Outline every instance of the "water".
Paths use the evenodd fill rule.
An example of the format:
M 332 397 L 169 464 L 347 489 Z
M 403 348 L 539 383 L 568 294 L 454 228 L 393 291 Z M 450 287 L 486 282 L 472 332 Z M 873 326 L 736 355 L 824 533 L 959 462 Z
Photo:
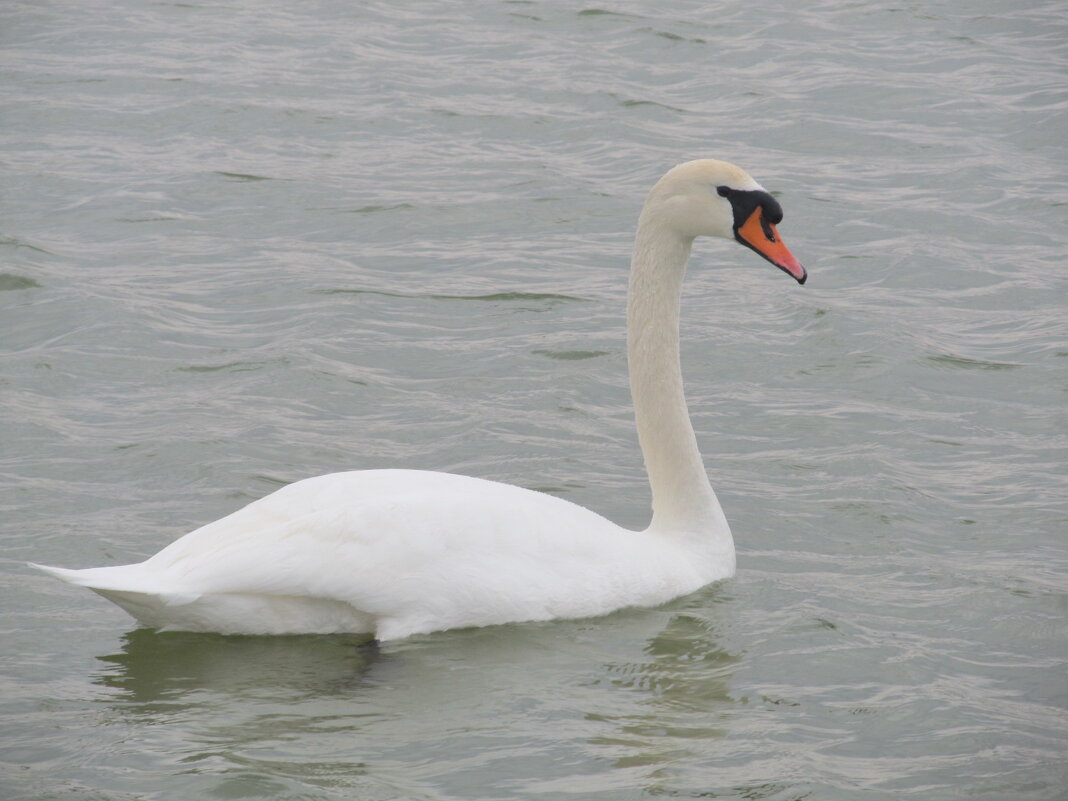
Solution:
M 1065 508 L 1068 193 L 1068 14 L 1059 2 L 588 3 L 516 2 L 324 3 L 8 3 L 0 11 L 4 72 L 0 127 L 3 559 L 2 794 L 5 799 L 640 799 L 649 797 L 771 799 L 1063 799 L 1068 779 Z M 709 241 L 697 247 L 684 304 L 684 369 L 699 441 L 739 545 L 739 576 L 657 610 L 629 610 L 601 619 L 440 633 L 368 650 L 349 637 L 229 638 L 137 630 L 117 607 L 25 569 L 25 559 L 77 567 L 140 560 L 187 530 L 301 477 L 348 468 L 417 466 L 496 478 L 565 496 L 633 527 L 646 523 L 648 500 L 626 392 L 622 310 L 632 228 L 645 191 L 670 164 L 702 155 L 738 161 L 778 194 L 787 214 L 780 231 L 812 275 L 803 289 L 737 246 Z

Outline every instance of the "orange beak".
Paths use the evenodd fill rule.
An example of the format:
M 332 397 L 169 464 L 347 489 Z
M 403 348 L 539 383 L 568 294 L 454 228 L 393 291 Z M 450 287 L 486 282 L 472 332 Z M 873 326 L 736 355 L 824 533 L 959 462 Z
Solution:
M 775 227 L 762 218 L 762 207 L 758 205 L 742 226 L 735 231 L 735 236 L 740 243 L 750 248 L 770 262 L 797 280 L 799 284 L 804 284 L 807 278 L 807 272 L 781 240 Z

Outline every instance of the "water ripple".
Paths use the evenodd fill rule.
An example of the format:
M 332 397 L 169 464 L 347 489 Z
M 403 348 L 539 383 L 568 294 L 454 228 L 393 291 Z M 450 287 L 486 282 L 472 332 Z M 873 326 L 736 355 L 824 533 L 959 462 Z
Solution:
M 1057 4 L 660 4 L 611 4 L 106 4 L 75 16 L 59 5 L 15 5 L 4 12 L 11 69 L 5 83 L 0 299 L 2 458 L 8 671 L 4 699 L 11 798 L 245 795 L 266 798 L 654 797 L 947 799 L 970 795 L 1048 801 L 1062 796 L 1065 717 L 1064 393 L 1068 94 L 1068 21 Z M 739 544 L 739 577 L 658 610 L 631 610 L 600 620 L 446 633 L 371 652 L 343 639 L 244 640 L 130 631 L 120 612 L 27 574 L 23 559 L 84 566 L 142 558 L 184 531 L 307 474 L 366 467 L 429 467 L 497 478 L 563 495 L 637 528 L 648 521 L 648 495 L 629 408 L 623 321 L 631 233 L 644 192 L 668 165 L 704 155 L 747 164 L 787 208 L 781 232 L 813 276 L 802 290 L 725 242 L 697 243 L 683 303 L 683 358 L 697 435 Z

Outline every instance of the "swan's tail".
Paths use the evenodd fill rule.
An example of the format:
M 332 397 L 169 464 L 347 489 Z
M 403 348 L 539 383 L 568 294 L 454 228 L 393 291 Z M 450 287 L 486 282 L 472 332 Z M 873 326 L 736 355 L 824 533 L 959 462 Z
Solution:
M 29 563 L 35 568 L 71 584 L 88 588 L 119 606 L 142 624 L 158 629 L 236 634 L 347 633 L 370 633 L 375 631 L 376 619 L 342 600 L 282 594 L 276 595 L 242 591 L 193 592 L 176 588 L 165 575 L 139 564 L 76 570 Z
M 27 563 L 31 566 L 68 583 L 99 591 L 127 591 L 156 594 L 163 590 L 159 577 L 140 564 L 134 564 L 83 569 L 71 569 Z
M 200 593 L 176 592 L 161 589 L 158 581 L 139 564 L 83 569 L 71 569 L 27 563 L 31 566 L 68 583 L 90 589 L 116 604 L 139 621 L 147 625 L 158 627 L 164 625 L 171 616 L 170 609 L 192 603 L 200 597 Z

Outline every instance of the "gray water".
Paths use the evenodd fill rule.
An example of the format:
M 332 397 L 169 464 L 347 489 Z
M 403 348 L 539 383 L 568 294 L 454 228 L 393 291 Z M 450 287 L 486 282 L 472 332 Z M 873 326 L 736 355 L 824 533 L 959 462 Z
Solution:
M 1057 2 L 679 2 L 155 3 L 41 1 L 0 6 L 0 285 L 3 668 L 0 683 L 0 797 L 7 799 L 426 799 L 1063 799 L 1068 785 L 1068 663 L 1065 471 L 1068 332 L 1068 10 Z M 660 609 L 628 610 L 600 619 L 445 632 L 368 649 L 349 637 L 232 638 L 139 630 L 116 606 L 27 569 L 25 560 L 79 567 L 138 561 L 190 529 L 307 475 L 366 467 L 422 467 L 494 478 L 563 496 L 636 528 L 648 520 L 648 497 L 625 384 L 623 309 L 631 235 L 645 191 L 673 163 L 705 155 L 739 162 L 779 196 L 787 215 L 779 231 L 812 275 L 803 289 L 746 250 L 722 241 L 698 243 L 684 298 L 684 371 L 699 442 L 739 546 L 739 575 Z

